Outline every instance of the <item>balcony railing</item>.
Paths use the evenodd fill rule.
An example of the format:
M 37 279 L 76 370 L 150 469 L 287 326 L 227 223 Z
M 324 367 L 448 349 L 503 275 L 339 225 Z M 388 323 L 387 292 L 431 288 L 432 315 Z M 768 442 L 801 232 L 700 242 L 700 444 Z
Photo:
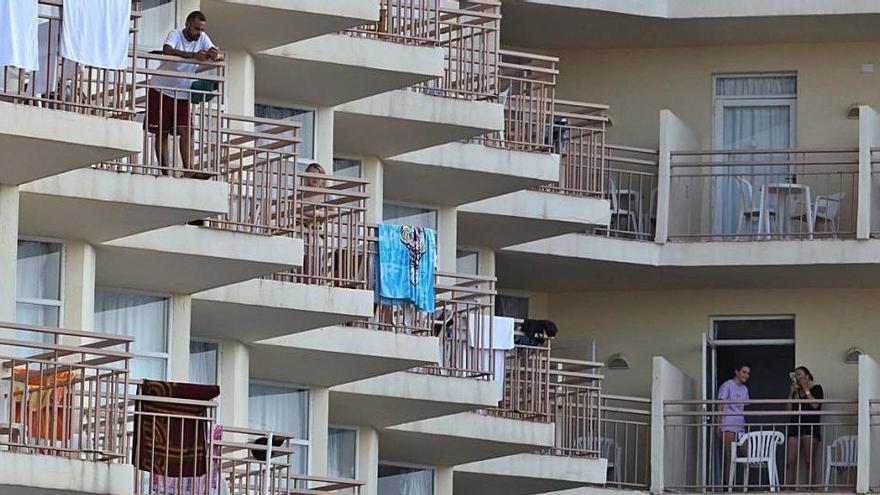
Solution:
M 647 490 L 650 485 L 651 400 L 647 398 L 602 394 L 601 399 L 601 435 L 599 439 L 600 457 L 608 460 L 607 481 L 606 486 L 621 489 Z
M 92 115 L 130 120 L 134 113 L 133 82 L 137 58 L 137 20 L 140 14 L 133 9 L 131 30 L 129 34 L 130 62 L 129 68 L 124 70 L 106 69 L 86 65 L 64 58 L 60 55 L 61 39 L 61 29 L 64 22 L 64 3 L 60 0 L 39 0 L 40 13 L 37 34 L 39 57 L 39 69 L 35 72 L 8 66 L 0 68 L 0 100 L 4 100 L 47 108 Z
M 97 166 L 114 171 L 147 175 L 159 175 L 206 179 L 219 178 L 221 173 L 220 150 L 225 72 L 225 62 L 198 61 L 155 53 L 141 52 L 134 61 L 134 107 L 136 119 L 144 125 L 142 152 Z M 184 88 L 174 87 L 161 78 L 170 78 L 186 83 Z M 182 62 L 194 68 L 194 72 L 181 71 L 176 68 Z
M 505 120 L 505 130 L 479 137 L 473 140 L 490 146 L 523 151 L 550 152 L 554 149 L 551 140 L 553 126 L 555 91 L 559 59 L 555 57 L 505 50 L 499 50 L 499 103 L 504 104 Z
M 824 399 L 819 400 L 753 400 L 745 402 L 745 412 L 734 412 L 724 407 L 744 402 L 676 400 L 665 401 L 663 409 L 665 473 L 666 490 L 702 493 L 744 487 L 758 491 L 854 491 L 856 466 L 852 452 L 858 446 L 857 401 Z M 732 423 L 737 416 L 746 420 L 742 434 L 732 433 L 723 434 L 721 428 Z M 842 460 L 852 463 L 849 470 L 827 469 Z
M 876 465 L 877 448 L 873 445 L 873 439 L 880 437 L 880 399 L 868 399 L 868 416 L 867 416 L 870 434 L 869 437 L 871 447 L 868 453 L 869 454 L 867 466 Z M 880 477 L 875 476 L 868 476 L 868 484 L 870 492 L 876 492 L 880 491 Z M 835 472 L 835 475 L 840 474 Z
M 629 146 L 606 144 L 604 154 L 608 166 L 605 172 L 604 197 L 609 200 L 611 212 L 610 224 L 608 228 L 595 229 L 594 234 L 623 238 L 643 240 L 653 240 L 657 221 L 658 169 L 658 152 L 654 150 Z
M 670 176 L 669 239 L 682 241 L 841 238 L 855 237 L 858 190 L 858 149 L 850 148 L 828 149 L 762 149 L 740 150 L 674 151 L 671 155 Z
M 349 35 L 398 43 L 435 46 L 439 44 L 439 38 L 440 0 L 380 0 L 380 12 L 378 22 L 351 28 L 345 31 Z
M 350 35 L 399 43 L 442 47 L 445 53 L 445 64 L 444 75 L 440 78 L 415 85 L 412 89 L 428 94 L 453 98 L 494 101 L 498 100 L 498 83 L 501 5 L 500 0 L 470 0 L 466 2 L 445 2 L 441 0 L 380 0 L 380 18 L 378 22 L 349 29 L 344 32 Z
M 302 269 L 274 274 L 272 278 L 279 281 L 361 289 L 366 289 L 370 279 L 376 251 L 375 246 L 376 241 L 375 228 L 370 229 L 366 223 L 367 182 L 361 179 L 302 172 L 297 174 L 293 228 L 296 235 L 304 241 L 304 260 Z
M 229 196 L 228 213 L 221 217 L 207 221 L 205 225 L 223 229 L 257 234 L 291 236 L 295 231 L 296 216 L 295 207 L 297 145 L 299 141 L 299 123 L 222 113 L 220 123 L 220 138 L 217 158 L 221 179 L 229 184 Z
M 351 325 L 372 329 L 419 336 L 437 336 L 440 340 L 440 359 L 436 365 L 428 365 L 412 370 L 420 373 L 488 380 L 493 379 L 495 363 L 494 353 L 491 348 L 492 336 L 492 318 L 494 314 L 495 278 L 482 276 L 442 272 L 436 271 L 435 276 L 435 310 L 433 314 L 419 311 L 412 307 L 381 305 L 375 305 L 375 315 L 369 320 L 352 322 Z M 368 288 L 374 288 L 373 274 L 370 270 Z
M 129 337 L 0 322 L 0 355 L 3 371 L 0 381 L 0 449 L 19 453 L 38 454 L 101 462 L 123 462 L 128 452 L 126 435 L 128 391 L 128 364 L 132 356 L 129 349 L 133 340 Z
M 566 359 L 552 358 L 550 365 L 550 418 L 555 424 L 556 437 L 555 446 L 546 452 L 554 455 L 580 457 L 599 457 L 601 453 L 600 439 L 602 434 L 600 400 L 603 376 L 597 372 L 603 363 Z
M 501 12 L 501 3 L 497 0 L 469 0 L 464 7 L 447 7 L 440 0 L 436 0 L 440 4 L 436 38 L 445 52 L 445 62 L 444 75 L 440 78 L 419 84 L 413 87 L 417 91 L 436 96 L 474 100 L 498 101 L 498 78 Z
M 544 191 L 580 196 L 602 196 L 605 190 L 606 172 L 605 135 L 609 121 L 606 115 L 609 106 L 604 105 L 555 99 L 554 108 L 554 120 L 550 140 L 553 152 L 560 155 L 560 173 L 558 182 L 540 187 Z
M 133 440 L 135 447 L 130 460 L 135 467 L 135 495 L 174 495 L 187 493 L 209 495 L 312 495 L 318 493 L 358 493 L 363 483 L 353 480 L 311 476 L 295 472 L 302 463 L 293 459 L 296 454 L 290 441 L 295 437 L 291 434 L 216 424 L 215 418 L 216 402 L 208 401 L 137 395 L 135 401 Z M 141 406 L 148 403 L 161 406 L 148 408 Z M 141 441 L 138 435 L 144 435 L 150 441 Z
M 550 340 L 541 346 L 517 345 L 505 354 L 504 363 L 496 363 L 497 366 L 504 366 L 504 392 L 503 397 L 497 408 L 491 411 L 495 415 L 517 419 L 527 419 L 539 421 L 549 421 L 551 407 L 550 402 L 550 361 Z

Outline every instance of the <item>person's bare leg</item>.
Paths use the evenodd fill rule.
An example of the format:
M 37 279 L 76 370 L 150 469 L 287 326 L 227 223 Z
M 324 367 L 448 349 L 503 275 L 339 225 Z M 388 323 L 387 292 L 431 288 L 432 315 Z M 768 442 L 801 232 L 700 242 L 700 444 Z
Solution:
M 191 146 L 192 142 L 192 132 L 189 128 L 183 127 L 178 127 L 178 133 L 181 159 L 184 176 L 186 176 L 192 173 L 191 166 L 191 156 L 192 150 Z
M 170 171 L 167 169 L 168 165 L 168 145 L 167 140 L 169 136 L 168 134 L 161 132 L 153 133 L 154 139 L 154 146 L 159 165 L 162 168 L 161 175 L 169 175 Z
M 731 452 L 731 443 L 736 440 L 736 434 L 732 432 L 722 432 L 721 438 L 722 444 L 722 450 L 723 454 L 722 459 L 722 474 L 721 485 L 725 486 L 729 483 Z
M 786 455 L 785 478 L 782 485 L 788 489 L 792 486 L 798 483 L 797 477 L 798 473 L 799 455 L 799 437 L 788 437 L 786 445 Z
M 801 458 L 803 459 L 806 466 L 806 482 L 808 485 L 812 485 L 817 481 L 815 460 L 816 456 L 816 451 L 820 446 L 820 442 L 813 437 L 809 436 L 801 437 Z

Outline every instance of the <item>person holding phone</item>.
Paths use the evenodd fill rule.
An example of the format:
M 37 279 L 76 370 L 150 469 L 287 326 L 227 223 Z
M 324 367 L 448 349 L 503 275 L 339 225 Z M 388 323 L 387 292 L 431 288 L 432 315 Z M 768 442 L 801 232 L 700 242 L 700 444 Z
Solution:
M 821 400 L 825 398 L 822 386 L 814 382 L 814 377 L 808 368 L 800 365 L 790 376 L 792 381 L 788 399 L 807 401 L 799 403 L 786 403 L 786 410 L 796 412 L 790 418 L 787 429 L 786 462 L 786 475 L 785 484 L 794 485 L 798 484 L 798 474 L 805 471 L 807 484 L 812 484 L 816 475 L 814 467 L 816 453 L 821 446 L 822 434 L 820 413 L 822 406 Z M 801 463 L 806 467 L 804 471 L 799 470 Z
M 191 146 L 193 127 L 190 115 L 190 106 L 192 79 L 170 75 L 156 75 L 150 78 L 150 87 L 147 96 L 147 116 L 145 124 L 149 132 L 153 134 L 155 151 L 164 175 L 171 175 L 168 140 L 172 134 L 179 137 L 180 153 L 185 177 L 208 178 L 189 170 L 191 163 Z M 223 61 L 224 55 L 212 42 L 207 33 L 207 18 L 201 11 L 193 11 L 187 16 L 184 28 L 170 31 L 165 40 L 162 51 L 163 55 L 198 61 Z M 180 73 L 195 73 L 198 69 L 198 64 L 177 60 L 166 60 L 160 65 L 159 70 Z
M 745 433 L 745 418 L 743 412 L 750 398 L 748 388 L 745 383 L 750 379 L 751 368 L 749 364 L 741 363 L 734 367 L 734 376 L 723 383 L 718 391 L 717 398 L 722 401 L 730 401 L 719 405 L 718 411 L 724 413 L 720 417 L 716 434 L 722 442 L 724 479 L 728 479 L 728 474 L 731 452 L 731 444 L 737 440 L 739 436 Z

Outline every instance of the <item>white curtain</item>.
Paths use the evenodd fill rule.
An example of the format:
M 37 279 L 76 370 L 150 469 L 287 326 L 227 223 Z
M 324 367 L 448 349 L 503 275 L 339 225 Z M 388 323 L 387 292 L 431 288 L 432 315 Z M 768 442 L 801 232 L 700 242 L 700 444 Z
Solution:
M 206 384 L 212 385 L 217 383 L 218 352 L 219 348 L 218 344 L 212 342 L 190 341 L 189 366 L 189 381 L 193 383 Z
M 293 434 L 294 438 L 290 445 L 294 448 L 294 462 L 297 474 L 306 474 L 308 470 L 308 446 L 295 441 L 307 441 L 309 437 L 309 390 L 290 386 L 276 385 L 250 381 L 249 386 L 249 398 L 248 409 L 249 423 L 252 428 Z
M 717 77 L 716 82 L 716 97 L 745 97 L 749 96 L 762 97 L 791 97 L 797 93 L 797 80 L 795 75 L 780 75 L 776 76 L 733 76 Z
M 330 476 L 334 477 L 352 479 L 356 478 L 356 462 L 357 454 L 356 450 L 357 430 L 338 428 L 330 428 L 328 434 L 328 471 Z
M 383 220 L 388 223 L 415 226 L 420 226 L 437 230 L 437 210 L 395 204 L 386 202 L 383 206 Z
M 378 481 L 378 495 L 433 495 L 434 477 L 434 472 L 430 469 L 407 468 L 392 466 L 380 465 L 380 471 Z
M 31 241 L 18 241 L 18 248 L 16 282 L 16 293 L 18 301 L 16 307 L 16 320 L 20 323 L 55 327 L 59 326 L 60 304 L 55 305 L 41 304 L 39 300 L 60 302 L 61 254 L 61 245 L 56 243 L 50 243 Z M 19 337 L 28 338 L 25 334 Z M 28 339 L 33 340 L 33 335 Z
M 131 379 L 165 379 L 167 364 L 167 298 L 143 294 L 98 289 L 95 294 L 95 329 L 99 332 L 117 335 L 125 335 L 133 337 L 132 352 L 136 355 L 130 366 Z
M 791 113 L 789 105 L 781 106 L 732 106 L 723 108 L 723 149 L 733 150 L 790 148 Z M 719 177 L 716 187 L 716 204 L 713 221 L 713 234 L 735 234 L 740 212 L 740 184 L 735 177 Z M 736 175 L 750 182 L 752 190 L 753 205 L 757 207 L 762 186 L 768 183 L 788 181 L 785 167 L 775 166 L 731 166 L 719 167 L 723 173 Z M 734 155 L 732 161 L 752 161 L 785 160 L 787 155 L 762 155 Z

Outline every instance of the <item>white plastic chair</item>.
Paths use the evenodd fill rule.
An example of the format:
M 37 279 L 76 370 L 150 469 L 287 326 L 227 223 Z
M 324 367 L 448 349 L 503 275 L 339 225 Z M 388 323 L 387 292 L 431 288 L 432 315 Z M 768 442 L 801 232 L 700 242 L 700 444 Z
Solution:
M 638 233 L 641 232 L 640 225 L 641 193 L 637 191 L 628 189 L 618 189 L 614 179 L 610 179 L 610 198 L 611 216 L 618 218 L 616 228 L 619 230 L 625 230 Z M 620 218 L 626 219 L 626 227 L 629 229 L 620 229 Z M 625 197 L 625 205 L 621 207 L 621 199 Z
M 836 193 L 825 196 L 817 196 L 814 203 L 814 209 L 812 221 L 814 233 L 817 220 L 822 220 L 825 231 L 830 224 L 832 234 L 837 235 L 838 231 L 837 218 L 842 201 L 844 197 L 844 193 Z
M 743 477 L 743 484 L 744 490 L 748 491 L 748 468 L 753 467 L 758 469 L 767 468 L 770 488 L 774 492 L 779 490 L 779 476 L 776 463 L 776 452 L 777 446 L 785 443 L 785 437 L 782 432 L 774 431 L 757 431 L 744 434 L 738 440 L 731 443 L 730 451 L 731 453 L 729 470 L 728 491 L 732 491 L 735 480 L 736 468 L 737 464 L 743 464 L 747 467 Z M 746 455 L 742 456 L 738 452 L 739 448 L 746 445 Z
M 738 187 L 739 208 L 737 229 L 735 233 L 742 234 L 744 225 L 747 221 L 748 229 L 746 232 L 752 233 L 752 223 L 758 225 L 762 214 L 760 206 L 756 204 L 753 186 L 749 180 L 741 177 L 735 177 Z M 771 221 L 775 221 L 775 211 L 771 208 L 766 207 L 763 213 L 768 215 Z M 759 226 L 756 232 L 761 230 Z
M 609 476 L 608 481 L 621 482 L 621 473 L 618 471 L 622 469 L 622 447 L 618 445 L 613 438 L 603 437 L 599 441 L 600 457 L 607 459 L 607 469 L 611 472 L 611 476 Z
M 25 430 L 23 424 L 12 422 L 10 416 L 10 408 L 12 399 L 11 386 L 7 381 L 0 381 L 0 436 L 7 436 L 10 443 L 20 443 L 25 441 Z
M 832 471 L 842 469 L 854 469 L 857 467 L 858 455 L 858 438 L 855 434 L 837 437 L 831 444 L 826 447 L 826 468 L 824 482 L 826 489 L 830 484 Z

